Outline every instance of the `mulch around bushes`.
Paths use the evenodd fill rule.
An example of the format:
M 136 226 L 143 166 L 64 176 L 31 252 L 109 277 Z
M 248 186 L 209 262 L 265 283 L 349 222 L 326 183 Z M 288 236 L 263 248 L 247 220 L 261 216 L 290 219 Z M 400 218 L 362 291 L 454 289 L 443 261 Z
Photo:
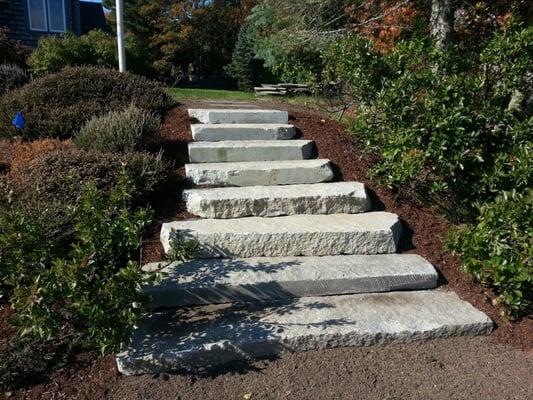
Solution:
M 455 398 L 525 399 L 533 397 L 533 317 L 513 322 L 501 321 L 492 291 L 472 282 L 467 275 L 461 272 L 459 260 L 442 250 L 443 237 L 451 226 L 432 209 L 421 207 L 372 182 L 367 175 L 372 160 L 363 155 L 357 141 L 338 123 L 317 112 L 283 104 L 259 103 L 262 108 L 287 109 L 301 137 L 315 140 L 320 158 L 329 158 L 335 164 L 336 180 L 355 180 L 365 183 L 373 196 L 374 209 L 398 213 L 405 228 L 400 250 L 419 254 L 428 259 L 439 271 L 441 284 L 486 313 L 496 322 L 497 328 L 490 337 L 458 338 L 406 345 L 396 345 L 381 347 L 332 349 L 295 354 L 287 354 L 273 360 L 261 361 L 245 366 L 235 365 L 197 375 L 168 375 L 125 377 L 118 375 L 113 356 L 100 357 L 95 354 L 82 354 L 75 366 L 55 373 L 49 382 L 11 393 L 9 398 L 39 399 L 79 398 L 88 399 L 106 398 L 119 399 L 242 399 L 250 393 L 252 399 L 443 399 Z M 162 260 L 163 252 L 158 239 L 161 222 L 194 217 L 187 213 L 180 198 L 182 189 L 190 186 L 183 180 L 187 153 L 186 144 L 192 140 L 186 108 L 175 108 L 166 115 L 161 131 L 165 154 L 175 162 L 175 175 L 172 185 L 151 200 L 157 219 L 143 241 L 142 262 Z M 0 306 L 0 335 L 6 332 L 6 320 L 12 313 L 4 306 Z M 218 103 L 195 101 L 186 104 L 193 107 L 215 107 Z

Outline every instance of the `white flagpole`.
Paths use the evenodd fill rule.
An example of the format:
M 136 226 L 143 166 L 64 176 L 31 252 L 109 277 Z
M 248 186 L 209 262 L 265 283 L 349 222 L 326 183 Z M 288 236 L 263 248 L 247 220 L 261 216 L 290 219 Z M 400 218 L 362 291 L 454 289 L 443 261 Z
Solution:
M 123 0 L 116 0 L 116 11 L 117 33 L 118 48 L 119 72 L 126 72 L 126 56 L 125 52 L 124 31 L 123 8 Z

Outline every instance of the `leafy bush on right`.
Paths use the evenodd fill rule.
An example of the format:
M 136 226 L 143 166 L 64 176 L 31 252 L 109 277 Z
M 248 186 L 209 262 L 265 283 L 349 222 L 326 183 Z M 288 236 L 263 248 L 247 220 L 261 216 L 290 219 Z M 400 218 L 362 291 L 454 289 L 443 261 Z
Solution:
M 101 116 L 111 111 L 122 110 L 131 104 L 154 113 L 161 113 L 174 103 L 158 83 L 130 73 L 121 73 L 115 70 L 90 67 L 68 67 L 59 72 L 36 79 L 19 89 L 0 98 L 0 137 L 8 137 L 21 136 L 26 139 L 33 139 L 45 137 L 56 138 L 68 138 L 74 136 L 85 122 L 95 116 Z M 27 127 L 17 132 L 11 125 L 12 118 L 19 110 L 24 113 Z
M 438 205 L 454 219 L 461 220 L 476 217 L 475 203 L 481 198 L 492 200 L 500 191 L 514 189 L 521 191 L 533 185 L 530 158 L 524 150 L 532 147 L 531 130 L 533 124 L 526 105 L 511 106 L 513 97 L 526 99 L 530 96 L 531 80 L 530 61 L 533 39 L 533 28 L 512 27 L 506 32 L 497 34 L 481 53 L 480 57 L 463 58 L 460 47 L 446 52 L 435 49 L 427 39 L 413 39 L 399 43 L 393 52 L 382 57 L 383 68 L 393 71 L 381 81 L 369 81 L 365 89 L 375 88 L 376 94 L 356 107 L 351 125 L 354 132 L 379 159 L 373 173 L 384 182 L 404 194 Z M 373 59 L 360 58 L 362 71 L 374 70 L 376 63 Z
M 130 106 L 125 111 L 113 111 L 106 115 L 99 117 L 94 117 L 85 124 L 76 136 L 74 141 L 77 146 L 84 149 L 91 149 L 112 152 L 116 152 L 137 151 L 147 149 L 154 146 L 159 141 L 158 130 L 160 123 L 159 119 L 147 111 L 138 108 L 134 106 Z
M 483 205 L 480 210 L 480 214 L 475 224 L 470 227 L 466 226 L 452 231 L 448 239 L 447 247 L 460 256 L 465 271 L 471 274 L 480 282 L 492 285 L 496 290 L 506 316 L 512 315 L 517 316 L 531 313 L 533 304 L 533 189 L 522 195 L 515 192 L 506 193 L 498 198 L 493 202 Z
M 25 71 L 21 68 L 13 64 L 7 64 L 3 63 L 5 64 L 0 64 L 0 96 L 6 93 L 10 90 L 20 87 L 27 83 L 29 79 Z

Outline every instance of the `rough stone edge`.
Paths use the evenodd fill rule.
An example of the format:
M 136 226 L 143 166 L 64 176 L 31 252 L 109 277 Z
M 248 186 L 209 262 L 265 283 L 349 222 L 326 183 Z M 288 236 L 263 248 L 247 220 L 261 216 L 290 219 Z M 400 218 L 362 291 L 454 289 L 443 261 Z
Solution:
M 455 337 L 489 335 L 494 327 L 493 321 L 482 312 L 476 309 L 469 303 L 462 300 L 454 293 L 450 291 L 457 300 L 467 304 L 479 313 L 480 320 L 467 324 L 459 324 L 443 326 L 429 331 L 418 331 L 405 336 L 406 332 L 390 334 L 377 333 L 368 335 L 354 333 L 347 335 L 318 335 L 307 338 L 307 342 L 302 342 L 302 336 L 276 342 L 269 340 L 251 343 L 247 345 L 257 353 L 252 361 L 245 349 L 238 348 L 228 341 L 214 342 L 193 351 L 174 352 L 157 357 L 152 356 L 140 358 L 128 359 L 127 350 L 117 354 L 116 361 L 119 372 L 125 375 L 138 375 L 142 374 L 182 370 L 193 370 L 200 367 L 221 365 L 241 361 L 249 362 L 270 356 L 276 356 L 289 352 L 300 352 L 332 348 L 381 346 L 393 344 L 403 344 Z M 343 339 L 343 343 L 339 343 L 339 339 Z M 480 321 L 484 315 L 484 321 Z M 208 364 L 205 360 L 211 360 Z

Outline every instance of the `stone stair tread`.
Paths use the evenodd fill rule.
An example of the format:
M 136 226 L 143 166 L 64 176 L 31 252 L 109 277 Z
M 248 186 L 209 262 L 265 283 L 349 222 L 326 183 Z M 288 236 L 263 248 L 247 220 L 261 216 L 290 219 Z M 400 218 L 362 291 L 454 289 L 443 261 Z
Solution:
M 192 182 L 199 185 L 242 186 L 273 185 L 316 183 L 328 181 L 334 178 L 329 159 L 312 159 L 310 160 L 255 161 L 237 162 L 211 163 L 185 164 L 186 175 Z
M 284 124 L 288 124 L 288 111 L 260 109 L 188 109 L 189 117 L 197 119 L 200 123 L 209 123 L 213 124 L 222 123 L 263 123 Z
M 310 158 L 312 154 L 314 142 L 310 140 L 288 140 L 284 141 L 274 140 L 252 140 L 248 141 L 241 141 L 193 142 L 188 144 L 189 159 L 191 163 L 235 162 L 262 161 L 301 160 Z
M 455 293 L 439 290 L 422 291 L 396 292 L 317 297 L 306 297 L 282 302 L 214 305 L 193 307 L 152 314 L 144 325 L 135 331 L 130 345 L 117 355 L 118 368 L 124 374 L 128 375 L 213 366 L 241 360 L 247 361 L 277 355 L 284 352 L 304 351 L 336 347 L 382 345 L 456 336 L 489 334 L 494 324 L 486 315 L 458 297 Z
M 166 252 L 170 249 L 171 238 L 185 239 L 196 238 L 202 246 L 202 257 L 220 257 L 224 258 L 270 256 L 314 256 L 348 254 L 372 254 L 395 253 L 397 244 L 402 228 L 397 215 L 385 212 L 370 212 L 358 214 L 303 215 L 294 215 L 268 218 L 250 217 L 231 219 L 204 219 L 168 222 L 163 224 L 161 230 L 161 241 Z
M 265 257 L 230 259 L 214 259 L 194 260 L 182 263 L 176 262 L 169 264 L 162 269 L 163 277 L 161 281 L 145 287 L 144 291 L 152 296 L 154 308 L 235 302 L 267 301 L 298 297 L 406 290 L 427 289 L 436 287 L 438 275 L 433 266 L 422 257 L 412 254 L 386 254 L 384 255 L 353 255 L 310 257 Z M 152 263 L 143 268 L 152 269 L 161 263 Z
M 285 140 L 294 138 L 296 131 L 293 125 L 286 124 L 191 124 L 192 137 L 196 141 L 211 141 L 234 140 L 242 141 L 257 140 Z
M 270 217 L 275 216 L 301 214 L 329 214 L 356 213 L 368 211 L 370 207 L 370 200 L 363 184 L 358 182 L 329 182 L 323 183 L 288 185 L 266 186 L 229 187 L 184 190 L 183 197 L 186 202 L 188 212 L 206 218 L 235 218 L 251 216 Z

